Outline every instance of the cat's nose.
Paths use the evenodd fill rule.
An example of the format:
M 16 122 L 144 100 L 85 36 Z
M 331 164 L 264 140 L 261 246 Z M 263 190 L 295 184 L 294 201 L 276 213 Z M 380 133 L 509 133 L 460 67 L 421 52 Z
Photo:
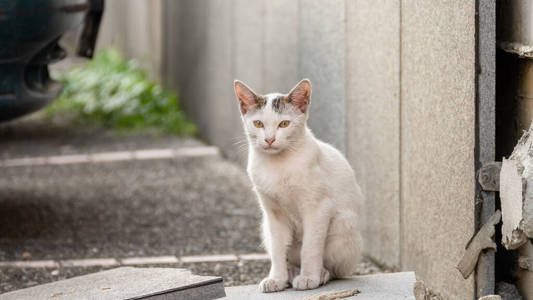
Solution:
M 276 138 L 265 138 L 265 142 L 267 142 L 270 146 L 274 143 L 275 139 Z

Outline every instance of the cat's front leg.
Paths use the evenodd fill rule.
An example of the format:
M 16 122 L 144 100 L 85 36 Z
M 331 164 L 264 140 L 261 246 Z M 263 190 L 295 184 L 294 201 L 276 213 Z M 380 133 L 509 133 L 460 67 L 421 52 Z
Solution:
M 329 210 L 319 208 L 311 210 L 305 212 L 302 219 L 303 223 L 303 237 L 301 253 L 301 269 L 300 274 L 293 279 L 292 286 L 298 290 L 302 290 L 313 289 L 329 281 L 330 275 L 328 271 L 324 269 L 323 264 L 324 249 L 330 220 Z
M 281 291 L 288 287 L 287 247 L 290 243 L 291 236 L 287 221 L 284 217 L 266 208 L 264 214 L 263 226 L 265 245 L 270 255 L 271 261 L 271 268 L 268 277 L 262 280 L 259 286 L 260 291 L 265 293 Z

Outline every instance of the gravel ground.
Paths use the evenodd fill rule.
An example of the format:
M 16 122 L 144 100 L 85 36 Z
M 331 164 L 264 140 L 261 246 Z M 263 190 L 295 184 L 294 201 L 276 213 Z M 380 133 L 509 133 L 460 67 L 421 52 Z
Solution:
M 84 164 L 3 168 L 0 182 L 0 260 L 21 260 L 25 252 L 30 254 L 32 259 L 66 259 L 84 257 L 125 257 L 132 256 L 217 254 L 262 252 L 258 226 L 259 212 L 246 177 L 238 167 L 221 158 L 115 162 L 102 164 Z
M 218 156 L 214 157 L 63 165 L 0 167 L 0 261 L 52 259 L 103 258 L 108 257 L 119 258 L 135 256 L 235 254 L 263 252 L 259 231 L 260 213 L 248 179 L 242 168 Z M 5 158 L 80 153 L 203 145 L 200 141 L 190 138 L 170 137 L 150 134 L 124 135 L 97 129 L 78 129 L 43 122 L 39 119 L 30 118 L 0 126 L 0 159 Z M 0 267 L 0 293 L 107 269 L 103 267 L 80 267 L 31 269 L 26 268 Z M 268 274 L 269 261 L 239 261 L 237 262 L 173 264 L 163 266 L 188 268 L 197 274 L 222 276 L 226 285 L 255 284 Z M 360 264 L 359 275 L 382 271 L 370 262 Z

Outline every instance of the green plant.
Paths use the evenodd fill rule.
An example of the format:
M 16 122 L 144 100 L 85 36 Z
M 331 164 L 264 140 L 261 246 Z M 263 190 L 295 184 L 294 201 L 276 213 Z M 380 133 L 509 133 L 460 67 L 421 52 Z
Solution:
M 71 120 L 84 121 L 95 121 L 107 127 L 126 129 L 157 128 L 169 133 L 181 135 L 193 135 L 196 131 L 196 127 L 188 121 L 183 111 L 179 105 L 177 96 L 165 90 L 159 85 L 149 79 L 147 74 L 138 65 L 134 60 L 127 61 L 116 49 L 106 49 L 97 53 L 94 58 L 83 67 L 71 70 L 58 78 L 62 83 L 64 88 L 59 98 L 46 109 L 46 115 L 51 116 L 68 116 Z

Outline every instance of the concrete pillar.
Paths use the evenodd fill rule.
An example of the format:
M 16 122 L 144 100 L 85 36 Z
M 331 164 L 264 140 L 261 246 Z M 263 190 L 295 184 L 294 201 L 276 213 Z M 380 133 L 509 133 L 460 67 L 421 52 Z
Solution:
M 495 161 L 496 143 L 496 87 L 496 3 L 492 1 L 476 1 L 477 19 L 477 66 L 476 70 L 477 76 L 477 133 L 476 170 L 480 169 L 485 163 Z M 476 296 L 478 297 L 495 294 L 495 251 L 488 250 L 480 255 L 476 268 Z M 489 221 L 496 208 L 496 193 L 482 191 L 480 185 L 476 183 L 476 226 L 478 230 Z
M 207 64 L 208 64 L 207 55 L 208 29 L 206 21 L 209 15 L 207 1 L 186 0 L 178 1 L 167 0 L 164 4 L 164 34 L 167 38 L 165 42 L 165 85 L 178 93 L 179 99 L 190 118 L 195 121 L 201 136 L 208 137 L 208 127 L 206 122 L 197 122 L 210 111 L 205 107 L 209 86 Z
M 367 198 L 365 215 L 366 225 L 364 237 L 366 254 L 384 265 L 400 267 L 400 206 L 399 189 L 400 179 L 399 175 L 400 125 L 400 76 L 400 1 L 383 0 L 379 1 L 367 0 L 369 1 L 346 1 L 346 34 L 345 38 L 346 48 L 346 109 L 347 157 L 355 170 L 357 178 Z
M 440 293 L 447 299 L 471 299 L 475 297 L 474 276 L 464 280 L 455 267 L 475 229 L 474 205 L 475 201 L 475 158 L 476 96 L 475 92 L 476 34 L 476 11 L 474 2 L 439 2 L 427 0 L 401 0 L 401 101 L 400 141 L 401 207 L 401 264 L 403 270 L 416 270 L 418 277 L 424 280 L 426 286 Z
M 195 83 L 195 92 L 199 89 L 205 89 L 205 98 L 200 98 L 194 95 L 189 96 L 187 101 L 192 102 L 199 107 L 200 111 L 206 111 L 198 121 L 204 123 L 205 137 L 212 143 L 219 146 L 223 149 L 227 149 L 226 154 L 231 157 L 236 158 L 239 153 L 233 148 L 240 134 L 240 122 L 233 89 L 234 72 L 234 64 L 235 34 L 233 23 L 237 15 L 235 15 L 235 2 L 228 3 L 224 0 L 216 0 L 206 2 L 208 16 L 204 21 L 206 26 L 205 55 L 205 77 Z

